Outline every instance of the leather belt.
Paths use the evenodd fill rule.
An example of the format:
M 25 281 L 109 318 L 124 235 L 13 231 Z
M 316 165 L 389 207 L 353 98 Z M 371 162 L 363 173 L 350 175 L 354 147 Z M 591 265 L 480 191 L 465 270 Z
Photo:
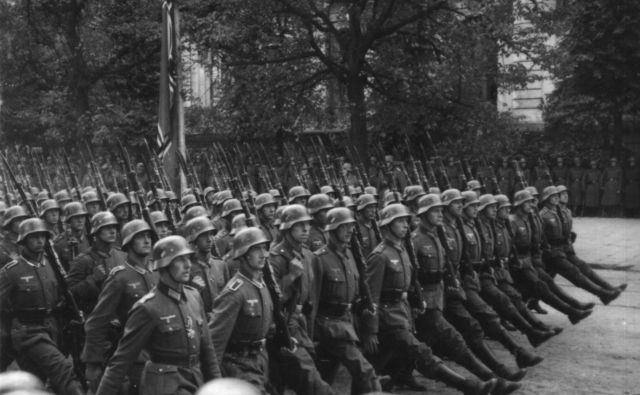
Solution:
M 407 292 L 402 290 L 381 290 L 380 301 L 382 303 L 396 303 L 407 299 Z
M 258 352 L 262 351 L 265 347 L 266 339 L 262 339 L 253 341 L 238 341 L 231 343 L 229 343 L 227 347 L 226 352 L 235 353 L 245 353 Z
M 155 355 L 150 358 L 153 363 L 157 364 L 172 365 L 181 367 L 190 368 L 200 365 L 200 360 L 199 355 L 195 355 L 183 356 L 163 356 Z
M 443 278 L 444 274 L 443 272 L 420 272 L 418 276 L 419 280 L 421 284 L 437 284 L 441 282 Z
M 323 315 L 332 316 L 338 317 L 344 315 L 347 311 L 351 311 L 352 305 L 351 303 L 339 303 L 325 302 L 321 301 L 318 306 L 318 313 Z

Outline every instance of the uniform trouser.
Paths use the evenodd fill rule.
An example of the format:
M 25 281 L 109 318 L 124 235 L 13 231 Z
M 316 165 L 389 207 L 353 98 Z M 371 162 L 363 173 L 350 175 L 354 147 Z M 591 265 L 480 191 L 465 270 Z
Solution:
M 497 285 L 492 279 L 486 278 L 481 278 L 481 290 L 480 294 L 483 299 L 488 302 L 501 317 L 509 321 L 522 332 L 526 334 L 530 334 L 534 328 L 531 325 L 520 313 L 511 300 Z
M 468 355 L 470 351 L 463 337 L 454 326 L 445 319 L 442 311 L 435 309 L 427 311 L 415 319 L 416 330 L 418 339 L 424 342 L 438 355 L 446 356 L 459 363 L 464 365 L 462 362 Z
M 484 341 L 484 332 L 478 320 L 472 316 L 465 306 L 465 301 L 457 298 L 447 298 L 445 302 L 444 316 L 448 322 L 452 324 L 465 341 L 467 345 L 472 348 L 481 346 Z
M 390 361 L 402 358 L 415 362 L 415 369 L 427 378 L 435 378 L 435 372 L 442 361 L 433 355 L 432 351 L 427 345 L 420 341 L 407 329 L 398 328 L 396 329 L 382 332 L 378 334 L 379 346 L 379 353 L 371 358 L 376 371 L 382 371 Z
M 11 337 L 16 353 L 16 360 L 21 369 L 32 373 L 44 382 L 48 379 L 54 392 L 61 394 L 71 392 L 72 385 L 78 385 L 72 362 L 64 356 L 53 339 L 53 324 L 47 323 L 43 326 L 25 325 L 14 320 L 11 332 Z
M 563 255 L 556 255 L 548 258 L 547 263 L 547 270 L 552 273 L 556 273 L 561 275 L 578 287 L 588 291 L 591 293 L 600 297 L 604 296 L 608 296 L 606 289 L 594 282 L 581 271 L 579 267 L 575 265 Z
M 567 253 L 566 258 L 580 270 L 580 272 L 590 279 L 593 282 L 603 288 L 612 290 L 613 286 L 596 273 L 585 261 L 580 258 L 574 253 Z
M 513 275 L 516 285 L 520 290 L 525 299 L 531 298 L 540 299 L 557 310 L 567 315 L 575 313 L 574 309 L 579 307 L 581 303 L 572 297 L 556 284 L 552 277 L 543 269 L 539 267 L 530 267 L 513 270 Z
M 279 350 L 273 358 L 271 366 L 274 368 L 274 373 L 277 377 L 276 380 L 282 380 L 283 384 L 289 387 L 298 394 L 320 395 L 333 394 L 333 390 L 329 384 L 323 380 L 315 364 L 314 358 L 312 356 L 313 350 L 309 350 L 299 345 L 293 353 L 287 350 Z
M 466 296 L 467 298 L 464 305 L 471 315 L 477 319 L 485 333 L 493 339 L 498 341 L 513 354 L 516 354 L 521 347 L 513 339 L 500 324 L 500 320 L 498 315 L 484 300 L 476 290 L 469 289 L 465 289 Z
M 15 351 L 11 342 L 11 338 L 8 329 L 7 331 L 3 327 L 0 331 L 0 372 L 4 372 L 15 359 Z
M 221 368 L 224 377 L 228 377 L 237 378 L 248 382 L 256 387 L 262 394 L 266 394 L 271 393 L 267 390 L 269 381 L 269 358 L 266 350 L 247 353 L 225 353 L 222 359 Z
M 499 280 L 497 285 L 500 290 L 508 297 L 515 308 L 516 308 L 520 315 L 534 327 L 539 328 L 545 327 L 546 325 L 534 316 L 528 308 L 524 302 L 521 293 L 510 283 L 506 281 L 501 281 Z
M 333 382 L 340 364 L 344 364 L 351 376 L 352 389 L 351 394 L 362 394 L 372 392 L 379 392 L 381 389 L 375 370 L 353 341 L 333 339 L 321 340 L 317 348 L 319 359 L 327 362 L 328 366 L 323 377 L 327 382 Z

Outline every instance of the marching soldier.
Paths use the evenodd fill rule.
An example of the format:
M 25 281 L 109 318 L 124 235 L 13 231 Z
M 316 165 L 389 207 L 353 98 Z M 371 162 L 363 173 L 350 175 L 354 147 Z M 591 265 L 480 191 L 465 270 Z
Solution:
M 254 201 L 259 223 L 258 227 L 265 233 L 265 237 L 269 240 L 270 243 L 274 243 L 278 235 L 278 231 L 274 225 L 275 213 L 277 207 L 277 203 L 273 195 L 269 193 L 264 193 L 257 196 Z
M 114 193 L 106 200 L 107 208 L 115 217 L 117 221 L 117 228 L 115 246 L 119 248 L 123 242 L 120 233 L 121 228 L 132 218 L 131 212 L 132 208 L 130 199 L 122 193 Z
M 218 231 L 215 237 L 214 241 L 217 253 L 221 256 L 223 256 L 231 250 L 233 237 L 229 234 L 232 227 L 232 221 L 235 216 L 242 213 L 242 207 L 240 201 L 234 198 L 226 199 L 222 205 L 221 218 L 220 216 L 221 228 L 215 227 Z
M 433 355 L 431 349 L 413 335 L 413 321 L 407 297 L 412 274 L 412 268 L 403 241 L 409 229 L 409 220 L 412 216 L 404 205 L 395 203 L 389 205 L 382 210 L 380 226 L 383 230 L 383 241 L 373 251 L 367 259 L 367 282 L 370 289 L 373 302 L 377 307 L 376 313 L 369 318 L 363 319 L 362 328 L 364 350 L 373 360 L 377 371 L 383 370 L 388 360 L 399 358 L 415 361 L 415 368 L 423 375 L 443 382 L 452 387 L 469 394 L 490 394 L 496 385 L 495 379 L 483 382 L 472 379 L 466 379 L 444 365 L 442 361 Z
M 94 242 L 90 249 L 80 254 L 70 265 L 70 269 L 67 275 L 67 279 L 71 292 L 75 296 L 81 310 L 87 315 L 92 312 L 103 284 L 111 270 L 123 262 L 125 257 L 123 252 L 114 248 L 117 238 L 117 230 L 118 222 L 115 216 L 110 212 L 97 213 L 91 220 L 91 234 L 94 238 Z
M 186 225 L 186 237 L 195 252 L 191 259 L 192 263 L 189 284 L 200 292 L 204 305 L 205 312 L 209 314 L 212 312 L 214 300 L 224 287 L 229 278 L 229 272 L 227 267 L 223 261 L 212 256 L 211 251 L 213 245 L 214 237 L 216 231 L 211 222 L 206 216 L 200 216 L 190 220 Z
M 160 211 L 152 211 L 150 214 L 151 221 L 153 222 L 157 232 L 158 238 L 161 239 L 171 235 L 172 233 L 169 220 L 165 213 Z
M 567 259 L 566 251 L 567 243 L 563 232 L 562 219 L 557 210 L 559 202 L 559 195 L 555 186 L 545 188 L 542 198 L 542 202 L 544 206 L 540 212 L 543 223 L 544 234 L 549 245 L 549 249 L 547 253 L 548 271 L 559 274 L 566 278 L 575 285 L 590 292 L 600 298 L 603 304 L 607 305 L 619 296 L 623 289 L 612 286 L 595 273 L 586 263 L 577 265 Z
M 54 243 L 56 251 L 64 268 L 68 271 L 71 262 L 81 253 L 90 248 L 89 240 L 85 232 L 85 223 L 87 214 L 82 203 L 78 202 L 70 202 L 64 208 L 64 216 L 67 227 L 65 232 L 61 233 Z
M 299 185 L 291 187 L 288 193 L 288 205 L 294 204 L 298 204 L 306 206 L 309 199 L 311 195 L 309 191 L 304 187 Z
M 96 395 L 108 395 L 117 393 L 122 381 L 144 348 L 150 357 L 143 370 L 140 393 L 144 395 L 159 394 L 193 394 L 206 381 L 221 377 L 218 361 L 207 324 L 207 319 L 200 296 L 197 291 L 185 284 L 189 281 L 191 264 L 189 258 L 193 253 L 185 239 L 180 236 L 169 236 L 157 242 L 153 248 L 153 260 L 152 269 L 159 272 L 159 284 L 134 304 L 127 319 L 123 336 L 114 354 L 110 359 Z
M 46 199 L 39 207 L 39 211 L 38 216 L 44 221 L 47 228 L 52 234 L 55 239 L 60 233 L 61 235 L 60 220 L 61 210 L 56 201 L 52 199 Z
M 148 270 L 147 259 L 152 250 L 151 235 L 151 228 L 144 220 L 132 220 L 122 228 L 123 249 L 127 254 L 126 258 L 111 271 L 98 298 L 97 304 L 85 323 L 85 343 L 82 355 L 83 361 L 87 364 L 85 375 L 92 391 L 96 391 L 104 368 L 111 352 L 122 334 L 122 328 L 127 320 L 127 315 L 133 305 L 143 296 L 150 292 L 157 282 L 157 276 Z M 138 394 L 141 373 L 148 357 L 145 353 L 141 353 L 133 365 L 133 369 L 127 374 L 129 382 L 128 394 Z M 114 327 L 112 322 L 117 319 L 118 326 Z M 117 337 L 109 332 L 117 331 Z
M 361 245 L 365 258 L 381 241 L 376 234 L 375 229 L 376 214 L 378 202 L 372 194 L 365 193 L 356 199 L 356 221 L 357 219 L 356 225 L 362 238 Z
M 214 303 L 213 312 L 209 327 L 215 349 L 225 376 L 242 379 L 254 385 L 263 393 L 267 393 L 269 379 L 268 374 L 269 358 L 265 345 L 267 336 L 273 324 L 273 304 L 268 290 L 262 278 L 262 270 L 266 262 L 268 241 L 261 230 L 252 227 L 241 230 L 234 239 L 233 258 L 240 262 L 239 270 L 228 283 Z
M 334 204 L 329 196 L 324 194 L 314 194 L 308 200 L 307 207 L 310 215 L 312 216 L 311 227 L 308 240 L 305 244 L 311 251 L 315 251 L 327 244 L 328 236 L 325 231 L 325 227 L 327 224 L 327 213 L 330 209 L 334 208 Z
M 419 199 L 417 214 L 420 220 L 420 225 L 412 236 L 419 265 L 418 277 L 427 303 L 426 311 L 417 317 L 415 321 L 418 337 L 439 354 L 444 354 L 463 366 L 480 378 L 486 380 L 497 378 L 495 373 L 472 353 L 462 336 L 443 316 L 445 288 L 451 286 L 456 287 L 456 278 L 449 271 L 447 267 L 447 250 L 440 240 L 447 242 L 446 237 L 439 227 L 443 227 L 442 203 L 439 196 L 434 194 L 429 194 Z M 506 394 L 511 393 L 520 388 L 519 384 L 499 378 L 494 393 Z
M 510 270 L 517 286 L 522 292 L 526 296 L 541 300 L 568 316 L 573 325 L 590 315 L 594 304 L 584 304 L 572 297 L 558 286 L 545 270 L 534 266 L 532 255 L 537 248 L 535 244 L 535 225 L 532 214 L 534 198 L 528 191 L 518 191 L 515 196 L 513 207 L 513 213 L 510 217 L 510 231 L 515 247 L 515 255 L 510 263 Z
M 90 218 L 94 215 L 100 211 L 101 202 L 97 194 L 97 192 L 93 191 L 89 191 L 82 194 L 82 197 L 85 207 Z
M 381 391 L 381 387 L 373 367 L 364 356 L 356 344 L 359 340 L 354 327 L 352 312 L 359 295 L 359 274 L 352 254 L 348 246 L 355 229 L 355 221 L 349 209 L 338 207 L 330 210 L 327 215 L 329 223 L 326 227 L 329 237 L 328 244 L 315 253 L 313 268 L 318 291 L 314 303 L 317 307 L 315 322 L 315 338 L 319 343 L 317 348 L 320 359 L 328 362 L 328 368 L 324 378 L 331 383 L 334 379 L 340 362 L 345 365 L 351 375 L 352 385 L 352 393 L 359 394 Z
M 19 227 L 22 221 L 30 217 L 22 206 L 12 206 L 7 209 L 2 224 L 3 228 L 6 232 L 5 236 L 0 243 L 0 268 L 12 261 L 17 259 L 20 255 L 20 248 L 17 242 L 19 235 Z
M 268 262 L 273 268 L 274 276 L 279 283 L 282 294 L 282 303 L 285 308 L 285 313 L 291 335 L 297 342 L 298 349 L 294 357 L 288 356 L 281 356 L 277 361 L 277 366 L 280 370 L 279 374 L 285 374 L 285 381 L 296 380 L 288 383 L 299 393 L 332 393 L 329 385 L 321 379 L 314 362 L 315 352 L 313 341 L 313 322 L 312 315 L 314 292 L 317 292 L 312 266 L 314 254 L 306 247 L 310 234 L 310 223 L 312 219 L 308 214 L 306 207 L 296 204 L 291 204 L 283 211 L 280 228 L 283 238 L 281 242 L 271 247 L 269 254 Z
M 20 223 L 18 243 L 23 246 L 22 255 L 2 268 L 0 272 L 0 312 L 10 332 L 12 346 L 15 350 L 15 357 L 21 369 L 31 372 L 43 381 L 48 381 L 55 392 L 74 395 L 83 393 L 82 386 L 75 374 L 71 360 L 64 356 L 59 347 L 61 332 L 58 319 L 54 315 L 62 298 L 62 291 L 50 262 L 44 255 L 45 245 L 52 236 L 41 219 L 31 218 Z M 8 350 L 2 349 L 3 355 Z

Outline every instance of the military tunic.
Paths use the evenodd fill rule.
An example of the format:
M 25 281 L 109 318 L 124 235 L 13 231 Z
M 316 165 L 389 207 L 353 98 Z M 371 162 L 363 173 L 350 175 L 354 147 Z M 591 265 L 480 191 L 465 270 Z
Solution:
M 232 250 L 233 246 L 233 237 L 225 230 L 223 229 L 218 232 L 214 238 L 214 240 L 216 251 L 219 255 L 221 257 L 228 253 L 228 252 Z
M 109 361 L 108 366 L 98 388 L 97 395 L 116 394 L 122 380 L 143 349 L 149 352 L 150 361 L 145 365 L 141 386 L 141 395 L 182 394 L 193 394 L 206 381 L 221 377 L 217 356 L 211 339 L 201 298 L 196 290 L 188 286 L 182 286 L 180 290 L 176 290 L 161 280 L 153 290 L 135 303 L 126 322 L 124 334 L 113 357 Z
M 204 307 L 207 314 L 211 313 L 213 306 L 213 302 L 217 296 L 223 289 L 230 277 L 228 268 L 224 261 L 219 259 L 214 258 L 208 253 L 204 260 L 199 254 L 194 254 L 191 259 L 192 263 L 190 275 L 191 277 L 189 284 L 199 291 L 204 303 Z
M 361 218 L 357 218 L 357 225 L 360 233 L 362 237 L 361 244 L 362 250 L 365 257 L 369 255 L 373 248 L 379 244 L 381 240 L 378 240 L 372 224 L 366 222 Z
M 327 235 L 325 231 L 316 225 L 312 225 L 310 231 L 309 237 L 306 244 L 311 251 L 315 251 L 319 249 L 327 244 Z
M 60 234 L 54 241 L 54 246 L 62 264 L 67 271 L 71 262 L 80 254 L 88 250 L 91 246 L 88 239 L 83 231 L 78 234 L 73 234 L 69 231 Z
M 20 246 L 16 243 L 17 235 L 12 232 L 8 232 L 5 236 L 0 243 L 0 269 L 8 263 L 17 259 L 20 255 Z

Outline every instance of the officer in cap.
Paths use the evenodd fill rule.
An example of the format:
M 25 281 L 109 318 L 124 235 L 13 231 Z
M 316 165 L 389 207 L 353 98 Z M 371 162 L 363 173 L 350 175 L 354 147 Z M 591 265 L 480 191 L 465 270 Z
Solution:
M 516 255 L 510 262 L 510 271 L 517 286 L 522 292 L 524 296 L 540 299 L 552 307 L 568 316 L 571 322 L 575 324 L 590 315 L 594 304 L 582 303 L 567 293 L 555 283 L 552 277 L 548 275 L 546 271 L 542 269 L 537 270 L 532 261 L 531 251 L 533 250 L 534 237 L 529 216 L 532 210 L 533 198 L 529 192 L 524 190 L 515 193 L 512 214 L 509 219 Z
M 226 377 L 241 379 L 254 385 L 263 393 L 267 393 L 269 358 L 265 345 L 267 336 L 273 323 L 273 306 L 271 297 L 262 277 L 263 268 L 266 263 L 268 241 L 261 230 L 253 227 L 241 230 L 234 238 L 233 258 L 238 260 L 240 264 L 239 271 L 233 276 L 214 303 L 213 312 L 209 326 L 212 339 Z
M 325 227 L 327 224 L 327 212 L 334 207 L 332 200 L 329 196 L 321 193 L 319 194 L 312 195 L 308 200 L 307 206 L 309 213 L 312 217 L 311 227 L 309 237 L 306 244 L 311 251 L 315 251 L 319 249 L 327 243 L 327 236 L 325 232 Z
M 85 343 L 81 358 L 86 364 L 86 371 L 85 376 L 92 391 L 96 391 L 104 368 L 111 353 L 122 335 L 122 328 L 127 320 L 127 315 L 132 306 L 143 296 L 150 292 L 157 282 L 157 275 L 149 270 L 147 263 L 152 247 L 152 231 L 150 227 L 145 221 L 137 219 L 125 224 L 122 229 L 123 245 L 122 249 L 127 253 L 125 260 L 112 269 L 98 298 L 98 302 L 85 323 Z M 146 354 L 142 353 L 133 365 L 133 369 L 128 373 L 129 385 L 128 394 L 138 394 L 141 373 L 145 363 L 148 359 Z M 118 326 L 114 328 L 111 323 L 114 319 L 118 321 Z M 115 337 L 111 332 L 116 332 Z
M 117 240 L 118 221 L 110 211 L 103 211 L 93 216 L 91 220 L 91 235 L 95 240 L 90 249 L 82 253 L 71 263 L 67 278 L 70 290 L 76 298 L 80 307 L 87 316 L 92 311 L 103 284 L 111 270 L 122 263 L 125 258 L 125 254 L 114 247 Z
M 272 246 L 269 252 L 268 262 L 272 266 L 274 275 L 280 285 L 283 306 L 286 306 L 285 312 L 291 335 L 297 341 L 298 349 L 295 355 L 283 355 L 278 358 L 276 366 L 280 370 L 274 373 L 275 380 L 278 386 L 281 381 L 297 380 L 289 384 L 299 389 L 304 393 L 317 393 L 311 390 L 326 393 L 330 390 L 330 386 L 321 379 L 313 361 L 315 354 L 313 339 L 312 315 L 315 285 L 312 268 L 313 253 L 306 247 L 309 238 L 312 219 L 309 215 L 306 207 L 298 204 L 290 204 L 282 212 L 280 228 L 283 238 L 281 242 Z M 300 373 L 293 375 L 292 370 Z
M 185 283 L 189 282 L 191 265 L 190 258 L 193 252 L 187 241 L 180 236 L 169 236 L 155 243 L 152 253 L 153 261 L 151 269 L 159 272 L 158 285 L 134 304 L 127 319 L 123 336 L 114 354 L 110 359 L 96 395 L 109 395 L 117 393 L 123 379 L 137 359 L 143 349 L 149 353 L 149 361 L 144 365 L 140 392 L 144 394 L 193 394 L 206 381 L 221 377 L 218 361 L 207 323 L 207 318 L 199 292 Z
M 64 217 L 67 224 L 66 231 L 60 234 L 54 243 L 56 251 L 65 270 L 69 270 L 69 264 L 81 253 L 90 248 L 90 243 L 86 231 L 87 212 L 81 202 L 70 202 L 64 208 Z
M 358 227 L 361 238 L 361 246 L 365 257 L 382 241 L 380 236 L 376 231 L 377 228 L 376 217 L 378 202 L 374 195 L 366 193 L 358 197 L 356 201 L 356 215 L 357 221 L 356 226 Z
M 214 245 L 214 238 L 216 231 L 208 217 L 204 216 L 200 216 L 190 220 L 186 225 L 186 238 L 191 245 L 195 252 L 191 259 L 192 264 L 189 284 L 199 291 L 204 303 L 205 313 L 210 314 L 212 310 L 215 297 L 221 292 L 229 278 L 229 272 L 225 262 L 218 258 L 214 258 L 211 252 Z
M 466 393 L 483 394 L 490 394 L 498 382 L 494 379 L 484 382 L 464 378 L 443 364 L 441 360 L 433 355 L 431 349 L 416 338 L 412 331 L 413 321 L 407 295 L 411 283 L 412 267 L 403 242 L 409 230 L 409 221 L 412 215 L 404 205 L 396 203 L 382 209 L 380 225 L 383 230 L 384 239 L 367 258 L 367 282 L 370 289 L 373 302 L 377 307 L 376 313 L 370 316 L 363 316 L 362 329 L 364 350 L 378 371 L 382 371 L 389 360 L 401 357 L 415 362 L 415 367 L 423 376 L 435 379 Z
M 443 228 L 443 205 L 439 196 L 435 194 L 429 194 L 419 199 L 417 214 L 420 220 L 420 225 L 412 236 L 420 269 L 417 274 L 427 303 L 426 311 L 417 317 L 415 321 L 418 336 L 439 355 L 448 357 L 466 368 L 477 376 L 484 380 L 497 378 L 498 382 L 494 393 L 507 394 L 516 391 L 521 385 L 500 378 L 472 353 L 461 334 L 443 316 L 445 286 L 457 286 L 455 275 L 450 274 L 452 269 L 447 267 L 447 243 Z
M 315 321 L 315 338 L 319 343 L 317 350 L 319 359 L 328 364 L 322 377 L 332 382 L 341 363 L 350 371 L 353 391 L 357 394 L 381 391 L 381 387 L 373 367 L 363 355 L 357 345 L 359 339 L 354 328 L 353 307 L 360 295 L 359 284 L 359 273 L 349 246 L 355 230 L 356 222 L 350 210 L 342 207 L 329 210 L 327 217 L 328 244 L 315 252 L 313 267 L 315 280 L 318 291 L 316 295 L 317 315 Z
M 54 312 L 61 302 L 62 292 L 51 264 L 44 255 L 45 247 L 52 235 L 42 220 L 37 218 L 28 218 L 20 224 L 18 242 L 23 247 L 21 256 L 3 267 L 0 271 L 0 298 L 3 302 L 0 309 L 3 319 L 10 320 L 6 324 L 11 334 L 11 344 L 15 351 L 15 357 L 20 368 L 34 374 L 43 381 L 48 381 L 54 392 L 68 394 L 84 394 L 81 384 L 75 374 L 72 363 L 60 350 L 58 339 L 61 330 Z M 3 354 L 8 350 L 2 349 Z
M 6 210 L 2 226 L 6 233 L 5 236 L 0 243 L 0 268 L 19 257 L 20 251 L 17 241 L 19 236 L 19 226 L 22 221 L 29 217 L 25 209 L 21 206 L 18 205 L 10 207 Z

